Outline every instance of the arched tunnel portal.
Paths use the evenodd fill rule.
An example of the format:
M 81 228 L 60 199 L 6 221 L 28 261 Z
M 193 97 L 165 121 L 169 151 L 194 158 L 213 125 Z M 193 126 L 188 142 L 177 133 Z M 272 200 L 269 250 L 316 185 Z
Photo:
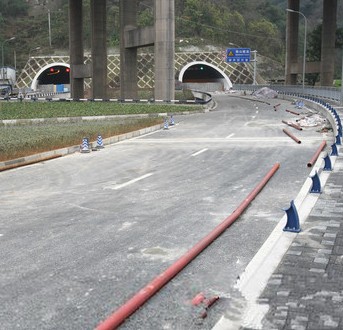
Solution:
M 180 72 L 179 77 L 179 81 L 186 84 L 194 84 L 220 83 L 224 90 L 228 90 L 232 88 L 232 83 L 229 77 L 220 69 L 214 65 L 210 63 L 202 61 L 198 61 L 196 62 L 192 62 L 187 64 Z
M 68 64 L 64 63 L 53 63 L 43 67 L 36 75 L 32 81 L 31 88 L 33 90 L 37 90 L 38 86 L 51 85 L 70 85 L 70 68 Z

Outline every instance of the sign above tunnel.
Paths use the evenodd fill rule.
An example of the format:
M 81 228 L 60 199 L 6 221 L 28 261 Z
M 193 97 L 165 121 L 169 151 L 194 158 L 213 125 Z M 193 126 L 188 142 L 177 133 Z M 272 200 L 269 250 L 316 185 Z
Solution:
M 228 48 L 226 52 L 226 62 L 230 63 L 234 63 L 234 62 L 238 63 L 245 62 L 250 62 L 250 55 L 251 51 L 250 48 Z

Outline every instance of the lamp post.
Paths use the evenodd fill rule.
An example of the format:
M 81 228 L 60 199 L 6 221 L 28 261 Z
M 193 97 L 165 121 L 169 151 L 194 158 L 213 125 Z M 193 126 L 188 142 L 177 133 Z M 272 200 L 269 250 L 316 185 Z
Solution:
M 7 42 L 11 41 L 15 39 L 15 37 L 11 37 L 11 38 L 5 40 L 2 44 L 2 77 L 1 77 L 4 82 L 4 44 Z
M 343 47 L 342 49 L 342 62 L 341 77 L 341 104 L 343 107 Z
M 257 63 L 257 50 L 254 50 L 250 52 L 254 53 L 254 60 L 253 58 L 254 66 L 253 81 L 253 85 L 256 85 L 257 82 L 256 81 L 257 64 Z
M 32 52 L 40 49 L 41 47 L 39 46 L 31 49 L 30 48 L 29 55 L 29 61 L 30 63 L 31 54 Z M 31 66 L 30 64 L 29 71 L 29 80 L 32 72 Z
M 39 46 L 37 47 L 36 47 L 32 49 L 30 49 L 29 54 L 29 60 L 31 56 L 31 52 L 38 50 L 42 47 Z
M 296 13 L 300 15 L 304 18 L 304 47 L 303 62 L 303 66 L 302 81 L 302 85 L 304 91 L 305 83 L 305 77 L 306 59 L 306 55 L 307 31 L 307 19 L 305 15 L 302 12 L 293 10 L 291 9 L 286 9 L 287 12 Z
M 48 25 L 49 39 L 49 43 L 50 49 L 52 45 L 51 36 L 51 22 L 50 9 L 48 9 Z

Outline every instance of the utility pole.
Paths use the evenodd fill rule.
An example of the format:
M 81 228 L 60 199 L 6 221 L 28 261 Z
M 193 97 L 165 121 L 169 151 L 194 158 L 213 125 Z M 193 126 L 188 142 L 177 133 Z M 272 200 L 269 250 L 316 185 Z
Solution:
M 258 84 L 256 82 L 257 61 L 257 50 L 255 50 L 250 52 L 254 53 L 254 60 L 253 58 L 254 65 L 253 80 L 253 85 L 254 85 Z
M 343 47 L 342 49 L 342 63 L 341 78 L 341 104 L 343 107 Z

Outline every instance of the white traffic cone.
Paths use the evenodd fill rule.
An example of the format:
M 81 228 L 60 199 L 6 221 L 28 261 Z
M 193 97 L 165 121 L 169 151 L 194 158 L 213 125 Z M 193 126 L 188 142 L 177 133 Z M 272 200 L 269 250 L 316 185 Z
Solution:
M 165 130 L 169 129 L 168 120 L 168 118 L 166 118 L 164 124 L 164 128 Z
M 100 149 L 104 148 L 102 136 L 99 134 L 98 133 L 97 142 L 96 148 L 98 149 Z
M 80 152 L 83 153 L 88 153 L 90 152 L 89 145 L 89 139 L 85 137 L 84 139 L 83 137 L 82 143 L 80 147 Z

